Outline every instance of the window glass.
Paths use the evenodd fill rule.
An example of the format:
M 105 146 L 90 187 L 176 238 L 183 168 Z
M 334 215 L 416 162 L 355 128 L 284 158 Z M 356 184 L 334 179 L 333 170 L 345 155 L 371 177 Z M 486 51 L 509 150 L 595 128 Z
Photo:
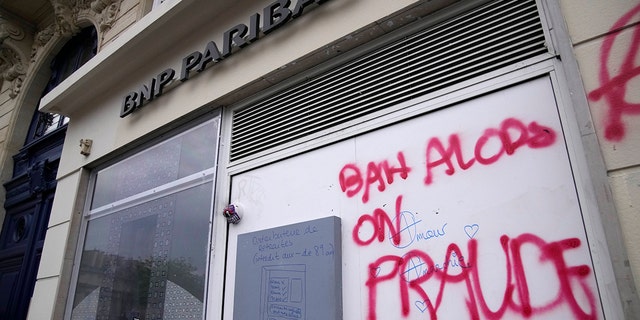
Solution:
M 89 210 L 71 312 L 71 319 L 202 319 L 204 307 L 207 264 L 215 162 L 217 148 L 218 124 L 216 119 L 179 134 L 96 173 L 93 204 L 100 203 L 101 210 Z M 162 192 L 152 192 L 143 197 L 136 196 L 154 188 L 162 188 Z M 113 201 L 118 201 L 118 206 L 109 206 Z
M 212 167 L 215 161 L 215 155 L 217 143 L 217 122 L 209 122 L 139 153 L 110 167 L 98 172 L 92 204 L 92 209 L 111 203 L 154 188 Z

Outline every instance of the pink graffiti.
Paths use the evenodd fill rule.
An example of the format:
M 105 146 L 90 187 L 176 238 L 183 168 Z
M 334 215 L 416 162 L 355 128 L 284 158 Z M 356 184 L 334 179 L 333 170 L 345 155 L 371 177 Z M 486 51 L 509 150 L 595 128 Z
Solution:
M 640 47 L 640 23 L 633 28 L 633 37 L 627 53 L 622 62 L 616 75 L 611 75 L 607 64 L 610 60 L 610 56 L 615 42 L 619 36 L 621 28 L 628 24 L 630 20 L 640 12 L 640 4 L 623 16 L 612 26 L 611 32 L 615 32 L 605 39 L 601 48 L 601 62 L 599 74 L 599 79 L 601 83 L 601 87 L 590 92 L 588 96 L 590 100 L 598 101 L 603 97 L 609 105 L 609 113 L 605 125 L 605 139 L 612 141 L 619 141 L 623 139 L 625 135 L 625 126 L 622 119 L 624 114 L 640 114 L 640 103 L 632 103 L 626 100 L 627 87 L 629 82 L 635 77 L 640 75 L 640 66 L 635 65 L 635 61 Z
M 433 137 L 428 140 L 425 153 L 426 169 L 425 184 L 430 186 L 434 181 L 434 169 L 443 168 L 445 173 L 450 176 L 456 172 L 456 166 L 465 171 L 476 164 L 485 166 L 494 164 L 503 157 L 513 155 L 518 149 L 523 148 L 537 149 L 549 147 L 555 143 L 557 134 L 552 128 L 539 124 L 535 121 L 527 123 L 515 118 L 507 118 L 501 122 L 498 128 L 487 128 L 476 141 L 463 141 L 458 134 L 451 134 L 444 143 L 439 137 Z M 345 164 L 339 173 L 338 179 L 342 191 L 347 197 L 351 198 L 362 192 L 361 203 L 366 203 L 370 200 L 371 190 L 377 190 L 382 193 L 399 178 L 406 181 L 413 168 L 408 165 L 403 152 L 399 150 L 394 161 L 385 160 L 378 162 L 370 161 L 365 168 L 361 168 L 355 163 Z M 473 150 L 473 156 L 468 155 L 465 157 L 463 150 Z M 495 144 L 500 146 L 495 151 L 488 146 Z
M 386 185 L 391 185 L 394 181 L 394 176 L 398 175 L 401 179 L 406 180 L 411 169 L 406 164 L 405 158 L 403 152 L 398 152 L 397 157 L 398 163 L 397 167 L 389 164 L 387 160 L 378 163 L 374 162 L 369 162 L 366 169 L 366 173 L 364 176 L 361 169 L 355 164 L 348 164 L 343 167 L 339 174 L 339 182 L 342 190 L 349 197 L 355 196 L 358 192 L 364 188 L 362 199 L 362 203 L 367 203 L 369 199 L 370 186 L 377 185 L 377 189 L 382 192 L 386 189 Z
M 483 135 L 475 142 L 474 151 L 474 156 L 464 160 L 461 144 L 460 137 L 456 134 L 449 135 L 448 144 L 444 143 L 438 138 L 434 137 L 429 140 L 426 151 L 426 176 L 424 180 L 425 184 L 429 185 L 433 183 L 433 169 L 444 165 L 446 168 L 445 173 L 452 176 L 456 171 L 455 167 L 456 163 L 460 169 L 467 170 L 476 163 L 483 165 L 490 165 L 495 163 L 504 156 L 512 156 L 519 147 L 528 147 L 534 149 L 544 148 L 553 145 L 556 140 L 556 133 L 552 128 L 541 125 L 534 121 L 527 125 L 518 119 L 512 118 L 507 118 L 501 123 L 499 128 L 490 128 L 486 129 Z M 500 148 L 492 154 L 486 155 L 484 151 L 486 145 L 490 140 L 495 140 L 500 144 Z M 513 137 L 514 133 L 517 137 Z
M 597 319 L 596 296 L 587 281 L 592 269 L 587 265 L 571 265 L 565 260 L 564 253 L 580 247 L 581 241 L 576 238 L 569 238 L 551 242 L 546 241 L 534 234 L 523 234 L 514 238 L 503 235 L 499 241 L 506 260 L 504 268 L 499 271 L 505 273 L 507 281 L 501 293 L 483 287 L 480 281 L 478 264 L 479 260 L 488 258 L 478 254 L 478 240 L 470 239 L 468 243 L 469 258 L 465 261 L 460 247 L 454 243 L 450 244 L 446 252 L 444 261 L 449 261 L 441 269 L 427 252 L 420 250 L 411 250 L 402 256 L 394 255 L 384 255 L 369 265 L 367 283 L 369 305 L 367 319 L 374 320 L 378 318 L 377 307 L 381 303 L 378 297 L 388 297 L 390 292 L 378 292 L 378 286 L 384 282 L 393 281 L 397 282 L 398 290 L 390 293 L 394 295 L 398 294 L 401 301 L 401 314 L 396 318 L 407 317 L 411 314 L 410 292 L 422 299 L 417 305 L 421 312 L 427 312 L 430 319 L 439 319 L 441 304 L 446 292 L 445 287 L 460 284 L 467 289 L 465 294 L 447 294 L 464 300 L 469 319 L 501 319 L 509 315 L 516 314 L 520 318 L 541 318 L 558 308 L 568 309 L 575 319 Z M 532 301 L 528 273 L 536 266 L 545 267 L 549 265 L 548 280 L 559 283 L 557 290 L 548 292 L 545 301 L 537 304 Z M 522 246 L 537 249 L 536 257 L 539 265 L 525 267 L 522 255 Z M 489 305 L 485 296 L 489 292 L 500 295 L 502 299 L 500 305 L 493 309 Z M 426 283 L 434 283 L 438 288 L 437 294 L 430 296 L 424 288 Z M 408 277 L 409 272 L 417 265 L 422 265 L 420 274 L 416 277 Z M 389 271 L 381 272 L 382 265 L 392 266 Z M 580 299 L 586 299 L 587 305 L 579 304 Z M 450 267 L 459 267 L 454 271 L 450 271 Z

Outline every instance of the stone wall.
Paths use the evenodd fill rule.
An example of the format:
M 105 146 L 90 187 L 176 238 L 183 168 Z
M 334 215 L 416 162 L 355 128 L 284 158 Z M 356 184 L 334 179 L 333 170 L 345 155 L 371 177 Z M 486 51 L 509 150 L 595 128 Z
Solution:
M 640 235 L 637 231 L 640 227 L 640 36 L 640 2 L 633 0 L 602 1 L 596 0 L 563 0 L 561 4 L 584 85 L 594 126 L 607 169 L 613 200 L 618 214 L 628 257 L 624 264 L 631 268 L 635 283 L 635 288 L 640 288 Z

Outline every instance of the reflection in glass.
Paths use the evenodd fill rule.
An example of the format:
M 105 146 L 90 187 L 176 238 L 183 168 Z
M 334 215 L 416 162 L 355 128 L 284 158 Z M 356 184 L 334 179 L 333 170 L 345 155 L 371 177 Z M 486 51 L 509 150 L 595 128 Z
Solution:
M 86 235 L 73 305 L 72 319 L 202 319 L 203 308 L 210 208 L 211 202 L 212 182 L 205 184 L 88 221 Z
M 218 121 L 212 120 L 160 143 L 98 172 L 91 208 L 93 209 L 151 189 L 212 167 L 214 166 L 217 143 Z

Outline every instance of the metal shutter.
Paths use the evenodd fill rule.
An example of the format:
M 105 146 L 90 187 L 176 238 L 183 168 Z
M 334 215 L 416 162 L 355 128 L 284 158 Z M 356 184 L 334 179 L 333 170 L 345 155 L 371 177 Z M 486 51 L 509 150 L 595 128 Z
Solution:
M 368 53 L 355 60 L 271 96 L 261 101 L 233 113 L 230 160 L 235 161 L 323 130 L 334 128 L 338 130 L 340 125 L 366 115 L 502 67 L 548 52 L 539 15 L 534 1 L 505 0 L 490 3 Z

